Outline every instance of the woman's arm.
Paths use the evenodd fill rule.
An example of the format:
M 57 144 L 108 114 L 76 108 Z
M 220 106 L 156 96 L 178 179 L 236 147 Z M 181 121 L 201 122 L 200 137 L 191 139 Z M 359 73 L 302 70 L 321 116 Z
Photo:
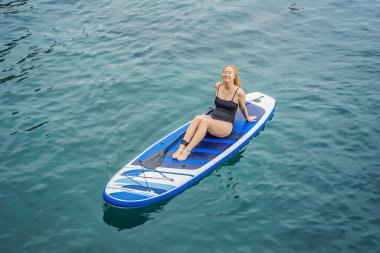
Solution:
M 219 87 L 221 84 L 221 82 L 217 82 L 216 84 L 215 82 L 215 92 L 217 96 L 217 91 Z
M 252 122 L 256 121 L 257 117 L 255 116 L 249 116 L 248 111 L 246 107 L 245 100 L 245 94 L 243 90 L 241 89 L 239 89 L 239 91 L 237 93 L 239 107 L 243 115 L 247 121 Z

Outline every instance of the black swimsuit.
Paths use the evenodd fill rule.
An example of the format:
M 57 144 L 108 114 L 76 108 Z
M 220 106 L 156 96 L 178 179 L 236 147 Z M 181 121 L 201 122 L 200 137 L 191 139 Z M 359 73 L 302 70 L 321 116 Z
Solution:
M 225 121 L 233 124 L 234 122 L 236 112 L 238 107 L 238 103 L 233 102 L 233 100 L 239 88 L 235 90 L 234 96 L 233 96 L 231 101 L 225 100 L 222 99 L 217 96 L 221 83 L 218 87 L 218 88 L 215 100 L 215 110 L 209 115 L 214 119 Z

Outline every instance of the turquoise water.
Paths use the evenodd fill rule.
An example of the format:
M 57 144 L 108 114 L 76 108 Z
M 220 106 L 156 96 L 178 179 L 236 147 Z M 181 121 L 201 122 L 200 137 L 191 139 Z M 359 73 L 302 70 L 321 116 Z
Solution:
M 380 1 L 262 1 L 94 1 L 4 0 L 0 4 L 0 252 L 299 252 L 380 252 L 380 161 L 379 157 L 380 129 L 379 99 L 380 95 Z M 278 103 L 275 115 L 264 131 L 237 155 L 197 184 L 169 200 L 147 208 L 131 210 L 116 209 L 103 204 L 102 191 L 111 176 L 125 164 L 154 142 L 207 109 L 213 102 L 213 84 L 220 79 L 222 68 L 228 63 L 237 64 L 245 91 L 259 91 L 276 98 Z

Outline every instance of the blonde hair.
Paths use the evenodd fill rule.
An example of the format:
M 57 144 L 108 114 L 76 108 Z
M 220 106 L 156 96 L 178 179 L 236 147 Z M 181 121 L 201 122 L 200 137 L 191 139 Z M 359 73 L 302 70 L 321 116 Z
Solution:
M 223 70 L 224 73 L 224 71 L 227 67 L 231 67 L 234 71 L 235 77 L 234 83 L 236 86 L 241 87 L 241 84 L 239 75 L 237 67 L 233 65 L 226 65 Z

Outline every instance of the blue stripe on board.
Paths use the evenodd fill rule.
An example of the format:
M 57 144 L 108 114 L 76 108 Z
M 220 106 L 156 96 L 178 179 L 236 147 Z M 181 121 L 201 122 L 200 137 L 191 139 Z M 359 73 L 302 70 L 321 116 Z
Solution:
M 227 143 L 223 143 L 211 142 L 201 141 L 197 146 L 197 148 L 206 149 L 218 150 L 223 151 L 230 147 L 232 144 Z M 233 143 L 235 142 L 234 140 Z
M 123 178 L 115 181 L 113 182 L 118 183 L 128 184 L 135 185 L 139 185 L 136 183 L 142 184 L 140 185 L 144 185 L 147 183 L 144 181 L 136 180 L 132 180 L 127 178 Z M 176 187 L 176 186 L 164 184 L 158 183 L 154 183 L 150 182 L 147 184 L 151 187 L 159 188 L 161 189 L 170 190 Z
M 140 169 L 136 169 L 134 170 L 129 170 L 122 173 L 122 175 L 134 176 L 138 176 L 144 172 Z
M 134 182 L 135 181 L 131 179 L 127 177 L 128 178 L 121 178 L 114 181 L 114 183 L 124 183 L 133 184 L 137 184 Z
M 243 136 L 243 134 L 238 132 L 241 130 L 234 128 L 232 132 L 229 136 L 221 138 L 218 138 L 207 133 L 204 139 L 214 139 L 215 141 L 220 140 L 232 141 L 235 142 Z
M 178 175 L 185 176 L 194 177 L 194 175 L 185 173 L 169 172 L 163 171 L 159 171 L 144 169 L 144 172 L 145 174 L 150 173 L 158 173 L 160 172 L 164 174 Z M 144 173 L 143 172 L 141 169 L 137 169 L 133 170 L 129 170 L 122 173 L 122 175 L 133 176 L 139 176 Z
M 206 142 L 221 143 L 232 144 L 236 142 L 235 140 L 230 140 L 222 138 L 218 138 L 212 137 L 214 138 L 209 138 L 205 137 L 202 141 L 202 142 Z
M 124 188 L 137 190 L 149 192 L 149 190 L 150 190 L 157 194 L 161 194 L 166 192 L 167 190 L 157 188 L 153 187 L 149 187 L 150 183 L 148 183 L 149 188 L 145 187 L 146 186 L 134 185 L 127 185 L 121 186 Z
M 198 164 L 205 165 L 203 164 L 207 163 L 207 159 L 206 161 L 201 160 L 197 160 L 191 159 L 190 155 L 189 158 L 184 161 L 179 161 L 170 157 L 172 156 L 168 153 L 167 155 L 170 155 L 167 157 L 165 156 L 163 160 L 163 162 L 170 162 L 176 164 L 185 164 L 183 163 L 190 164 Z M 163 165 L 162 167 L 164 167 Z
M 161 165 L 163 167 L 175 169 L 180 169 L 195 170 L 199 168 L 204 165 L 206 164 L 196 164 L 180 163 L 178 162 L 174 163 L 166 161 L 163 161 Z
M 223 152 L 221 150 L 207 149 L 198 148 L 195 148 L 191 151 L 193 152 L 206 153 L 215 154 L 219 154 Z
M 129 192 L 124 192 L 125 191 L 121 192 L 115 192 L 110 194 L 110 196 L 111 196 L 118 199 L 125 201 L 129 201 L 140 200 L 148 198 L 151 198 L 148 196 L 146 196 L 133 193 Z
M 236 142 L 238 140 L 243 136 L 243 134 L 238 132 L 238 129 L 233 129 L 233 132 L 228 136 L 223 139 L 230 140 L 232 140 Z

